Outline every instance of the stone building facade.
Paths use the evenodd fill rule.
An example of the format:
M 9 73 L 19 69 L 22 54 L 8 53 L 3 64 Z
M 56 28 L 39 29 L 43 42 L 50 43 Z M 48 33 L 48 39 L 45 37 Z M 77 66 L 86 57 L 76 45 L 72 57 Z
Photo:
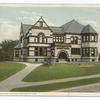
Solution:
M 51 59 L 54 61 L 60 61 L 62 60 L 74 62 L 75 61 L 98 61 L 98 33 L 93 29 L 91 25 L 89 25 L 89 24 L 85 26 L 74 20 L 72 20 L 69 22 L 59 27 L 55 26 L 49 26 L 42 17 L 33 25 L 23 24 L 21 22 L 20 36 L 18 45 L 15 47 L 14 56 L 14 60 L 19 61 L 46 61 L 47 59 Z

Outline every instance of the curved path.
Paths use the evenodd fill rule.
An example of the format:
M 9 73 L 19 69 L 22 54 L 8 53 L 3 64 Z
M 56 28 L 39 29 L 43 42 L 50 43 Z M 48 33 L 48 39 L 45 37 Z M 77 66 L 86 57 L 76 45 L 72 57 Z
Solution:
M 27 65 L 26 66 L 26 67 L 20 71 L 13 75 L 3 81 L 0 82 L 0 91 L 3 91 L 1 92 L 5 91 L 6 91 L 6 92 L 11 90 L 12 89 L 16 87 L 20 87 L 20 84 L 22 87 L 23 81 L 22 83 L 22 79 L 26 76 L 33 70 L 39 66 L 43 64 L 32 64 L 23 62 L 19 62 Z
M 38 82 L 24 82 L 22 81 L 24 77 L 25 77 L 32 71 L 36 68 L 40 66 L 41 65 L 43 64 L 33 64 L 22 62 L 20 62 L 27 65 L 25 68 L 13 75 L 1 82 L 0 83 L 0 91 L 3 92 L 5 91 L 6 92 L 11 90 L 15 88 L 17 88 L 29 86 L 35 86 L 48 84 L 57 83 L 65 82 L 74 81 L 78 80 L 83 79 L 93 78 L 100 77 L 100 74 L 91 75 L 85 76 L 74 77 L 61 79 L 50 80 Z M 62 90 L 56 90 L 59 91 L 74 91 L 75 90 L 76 92 L 76 88 L 71 88 L 69 89 L 64 89 L 66 90 L 60 89 Z M 100 90 L 100 85 L 97 84 L 96 86 L 97 86 L 99 92 Z M 83 90 L 83 88 L 81 89 L 80 87 L 80 90 Z M 87 88 L 86 86 L 85 90 Z M 79 91 L 78 89 L 77 91 Z

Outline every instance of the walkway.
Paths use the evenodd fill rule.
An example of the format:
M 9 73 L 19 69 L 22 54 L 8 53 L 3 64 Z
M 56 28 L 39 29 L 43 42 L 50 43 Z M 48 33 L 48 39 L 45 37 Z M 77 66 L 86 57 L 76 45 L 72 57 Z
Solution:
M 94 84 L 84 85 L 75 87 L 63 89 L 55 90 L 52 92 L 82 92 L 80 93 L 85 92 L 92 92 L 90 93 L 95 92 L 100 92 L 100 83 L 92 83 Z
M 26 67 L 22 70 L 18 72 L 10 77 L 1 82 L 0 83 L 0 91 L 3 91 L 1 92 L 6 91 L 6 92 L 9 91 L 17 86 L 17 87 L 21 87 L 19 86 L 23 84 L 22 79 L 26 76 L 33 70 L 42 64 L 33 64 L 21 62 L 21 63 L 26 64 Z
M 22 84 L 20 84 L 20 87 L 35 86 L 44 85 L 48 84 L 59 83 L 64 82 L 75 81 L 83 79 L 94 78 L 100 77 L 100 74 L 97 74 L 95 75 L 82 76 L 78 77 L 66 78 L 62 79 L 50 80 L 38 82 L 22 82 Z M 17 86 L 14 88 L 19 88 Z
M 68 78 L 60 79 L 52 80 L 37 82 L 23 82 L 22 79 L 27 76 L 30 72 L 42 64 L 36 64 L 24 63 L 22 63 L 27 65 L 27 67 L 26 67 L 22 70 L 13 75 L 5 80 L 1 82 L 0 83 L 0 91 L 3 91 L 1 92 L 5 91 L 6 91 L 6 92 L 11 90 L 15 88 L 17 88 L 29 86 L 35 86 L 48 84 L 57 83 L 66 82 L 79 80 L 84 79 L 93 78 L 100 77 L 100 74 L 92 75 L 84 76 L 76 77 Z

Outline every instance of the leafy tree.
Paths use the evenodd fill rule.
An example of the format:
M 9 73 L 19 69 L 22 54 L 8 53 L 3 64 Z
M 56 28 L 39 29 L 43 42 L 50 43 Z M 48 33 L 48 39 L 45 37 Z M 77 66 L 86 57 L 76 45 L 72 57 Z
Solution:
M 0 61 L 5 61 L 3 60 L 9 61 L 13 60 L 14 52 L 14 47 L 17 45 L 18 41 L 17 40 L 13 41 L 15 40 L 6 40 L 2 41 L 2 43 L 0 45 Z

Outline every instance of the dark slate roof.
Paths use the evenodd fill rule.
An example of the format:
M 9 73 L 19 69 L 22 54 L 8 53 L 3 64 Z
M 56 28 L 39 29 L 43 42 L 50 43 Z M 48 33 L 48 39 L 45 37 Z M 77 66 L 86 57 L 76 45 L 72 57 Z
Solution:
M 97 34 L 97 32 L 93 29 L 91 25 L 87 24 L 89 25 L 86 25 L 83 29 L 81 33 L 83 34 L 84 33 L 90 33 Z
M 18 49 L 16 48 L 21 48 L 21 44 L 19 43 L 13 48 Z
M 33 25 L 26 24 L 22 24 L 22 28 L 24 35 L 26 34 Z
M 22 24 L 22 28 L 24 35 L 30 30 L 28 29 L 30 29 L 34 26 L 32 25 L 26 24 Z M 62 28 L 61 27 L 49 26 L 51 30 L 55 33 L 63 33 Z
M 81 33 L 82 30 L 84 26 L 76 21 L 74 20 L 71 21 L 61 26 L 64 32 L 69 33 Z
M 85 26 L 74 20 L 69 21 L 71 22 L 66 23 L 63 25 L 59 27 L 51 26 L 48 27 L 55 33 L 61 33 L 59 34 L 66 33 L 81 33 L 79 34 L 84 33 L 98 33 L 89 25 Z M 21 29 L 23 32 L 25 36 L 26 34 L 29 30 L 30 29 L 35 25 L 24 24 L 21 24 Z
M 50 29 L 55 33 L 63 33 L 62 29 L 63 28 L 59 27 L 50 26 Z

